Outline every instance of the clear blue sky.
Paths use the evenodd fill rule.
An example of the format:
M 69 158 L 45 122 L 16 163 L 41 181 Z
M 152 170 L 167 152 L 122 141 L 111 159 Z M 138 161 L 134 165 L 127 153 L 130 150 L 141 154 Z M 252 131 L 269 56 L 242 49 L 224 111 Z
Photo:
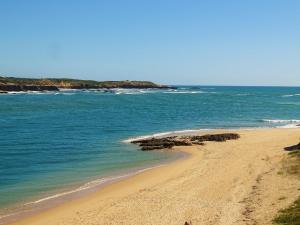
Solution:
M 0 0 L 0 74 L 26 77 L 70 77 L 101 80 L 149 80 L 169 84 L 266 85 L 300 85 L 300 0 L 224 0 L 220 1 L 182 0 L 109 0 L 105 1 L 79 0 L 68 1 L 64 0 Z

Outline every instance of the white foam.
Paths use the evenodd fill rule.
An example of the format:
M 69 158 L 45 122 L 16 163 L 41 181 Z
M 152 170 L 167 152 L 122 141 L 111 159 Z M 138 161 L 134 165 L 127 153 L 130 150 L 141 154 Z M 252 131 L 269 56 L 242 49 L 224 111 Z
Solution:
M 119 92 L 115 92 L 115 94 L 119 95 L 120 94 L 133 95 L 144 94 L 144 92 L 142 91 L 137 91 L 133 92 L 132 90 L 132 92 L 120 91 Z
M 299 125 L 300 124 L 286 124 L 288 125 L 277 126 L 277 128 L 300 128 Z
M 0 215 L 0 219 L 2 219 L 8 217 L 13 216 L 19 213 L 12 213 L 10 214 Z
M 64 88 L 60 88 L 58 89 L 62 92 L 70 92 L 71 91 L 72 92 L 81 91 L 81 89 L 72 89 Z
M 122 94 L 131 95 L 143 94 L 147 92 L 143 89 L 133 89 L 117 88 L 112 88 L 114 89 L 110 89 L 111 93 L 113 93 L 118 95 Z
M 264 119 L 261 121 L 271 123 L 300 123 L 300 120 L 296 119 L 291 119 L 287 120 L 281 119 Z
M 146 139 L 161 137 L 165 137 L 180 134 L 190 134 L 197 133 L 201 131 L 205 131 L 210 130 L 212 129 L 198 129 L 196 130 L 184 130 L 172 131 L 157 133 L 150 135 L 140 136 L 132 138 L 127 139 L 122 141 L 124 143 L 131 143 L 132 141 L 136 141 Z
M 29 95 L 47 95 L 56 94 L 59 92 L 53 91 L 20 91 L 16 92 L 14 91 L 10 91 L 6 93 L 3 94 L 14 95 L 20 95 L 24 94 Z
M 62 95 L 75 95 L 75 93 L 62 93 Z
M 162 93 L 169 94 L 199 94 L 204 93 L 208 93 L 210 92 L 198 91 L 167 91 Z
M 10 91 L 6 93 L 9 94 L 27 94 L 27 92 L 23 91 L 16 92 L 14 91 Z
M 296 119 L 291 119 L 287 120 L 281 119 L 264 119 L 261 121 L 266 122 L 272 124 L 277 124 L 276 128 L 299 128 L 300 120 Z
M 239 93 L 241 94 L 236 94 L 236 96 L 250 96 L 250 94 L 246 93 Z
M 283 97 L 289 97 L 300 96 L 300 94 L 290 94 L 286 95 L 281 96 Z

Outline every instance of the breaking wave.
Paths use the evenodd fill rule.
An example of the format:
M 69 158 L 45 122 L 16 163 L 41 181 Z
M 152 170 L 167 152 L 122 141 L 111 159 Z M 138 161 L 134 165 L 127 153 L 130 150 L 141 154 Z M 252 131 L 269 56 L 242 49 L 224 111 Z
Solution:
M 283 128 L 299 128 L 300 122 L 300 120 L 296 119 L 264 119 L 260 121 L 263 122 L 276 125 L 276 127 Z
M 161 137 L 165 137 L 175 135 L 184 135 L 184 134 L 188 135 L 195 134 L 202 131 L 212 130 L 210 129 L 198 129 L 193 130 L 189 129 L 190 130 L 181 130 L 175 131 L 163 132 L 157 133 L 150 135 L 140 136 L 127 139 L 122 141 L 124 143 L 129 143 L 133 141 L 141 140 L 145 139 Z
M 282 95 L 282 97 L 289 97 L 300 96 L 300 94 L 290 94 L 286 95 Z

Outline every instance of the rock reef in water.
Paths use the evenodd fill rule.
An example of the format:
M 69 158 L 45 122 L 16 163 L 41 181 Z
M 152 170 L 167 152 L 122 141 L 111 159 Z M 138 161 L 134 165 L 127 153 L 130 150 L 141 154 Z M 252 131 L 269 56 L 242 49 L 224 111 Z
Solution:
M 146 151 L 164 149 L 170 149 L 175 146 L 183 146 L 200 145 L 204 145 L 205 140 L 206 141 L 212 141 L 223 142 L 227 140 L 232 140 L 239 139 L 241 135 L 234 133 L 225 133 L 221 134 L 211 134 L 199 136 L 176 136 L 159 138 L 155 138 L 139 140 L 132 141 L 131 143 L 136 144 L 138 144 L 141 148 L 141 150 Z
M 75 89 L 96 89 L 127 88 L 127 89 L 134 88 L 138 88 L 136 89 L 143 88 L 171 88 L 173 87 L 162 85 L 156 84 L 152 82 L 148 81 L 102 81 L 102 82 L 90 80 L 84 80 L 61 78 L 49 78 L 39 79 L 27 78 L 5 77 L 0 77 L 0 92 L 4 93 L 11 91 L 17 92 L 22 91 L 59 91 L 60 88 Z

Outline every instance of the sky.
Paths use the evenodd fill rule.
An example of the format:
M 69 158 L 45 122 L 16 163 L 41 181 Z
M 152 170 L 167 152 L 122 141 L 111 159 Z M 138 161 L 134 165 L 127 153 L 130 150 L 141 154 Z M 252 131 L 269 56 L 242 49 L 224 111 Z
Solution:
M 25 0 L 0 0 L 0 75 L 5 76 L 32 77 L 64 77 L 100 80 L 149 80 L 163 84 L 222 85 L 277 85 L 300 86 L 300 1 L 296 0 L 180 0 L 109 0 L 105 1 L 81 0 Z

